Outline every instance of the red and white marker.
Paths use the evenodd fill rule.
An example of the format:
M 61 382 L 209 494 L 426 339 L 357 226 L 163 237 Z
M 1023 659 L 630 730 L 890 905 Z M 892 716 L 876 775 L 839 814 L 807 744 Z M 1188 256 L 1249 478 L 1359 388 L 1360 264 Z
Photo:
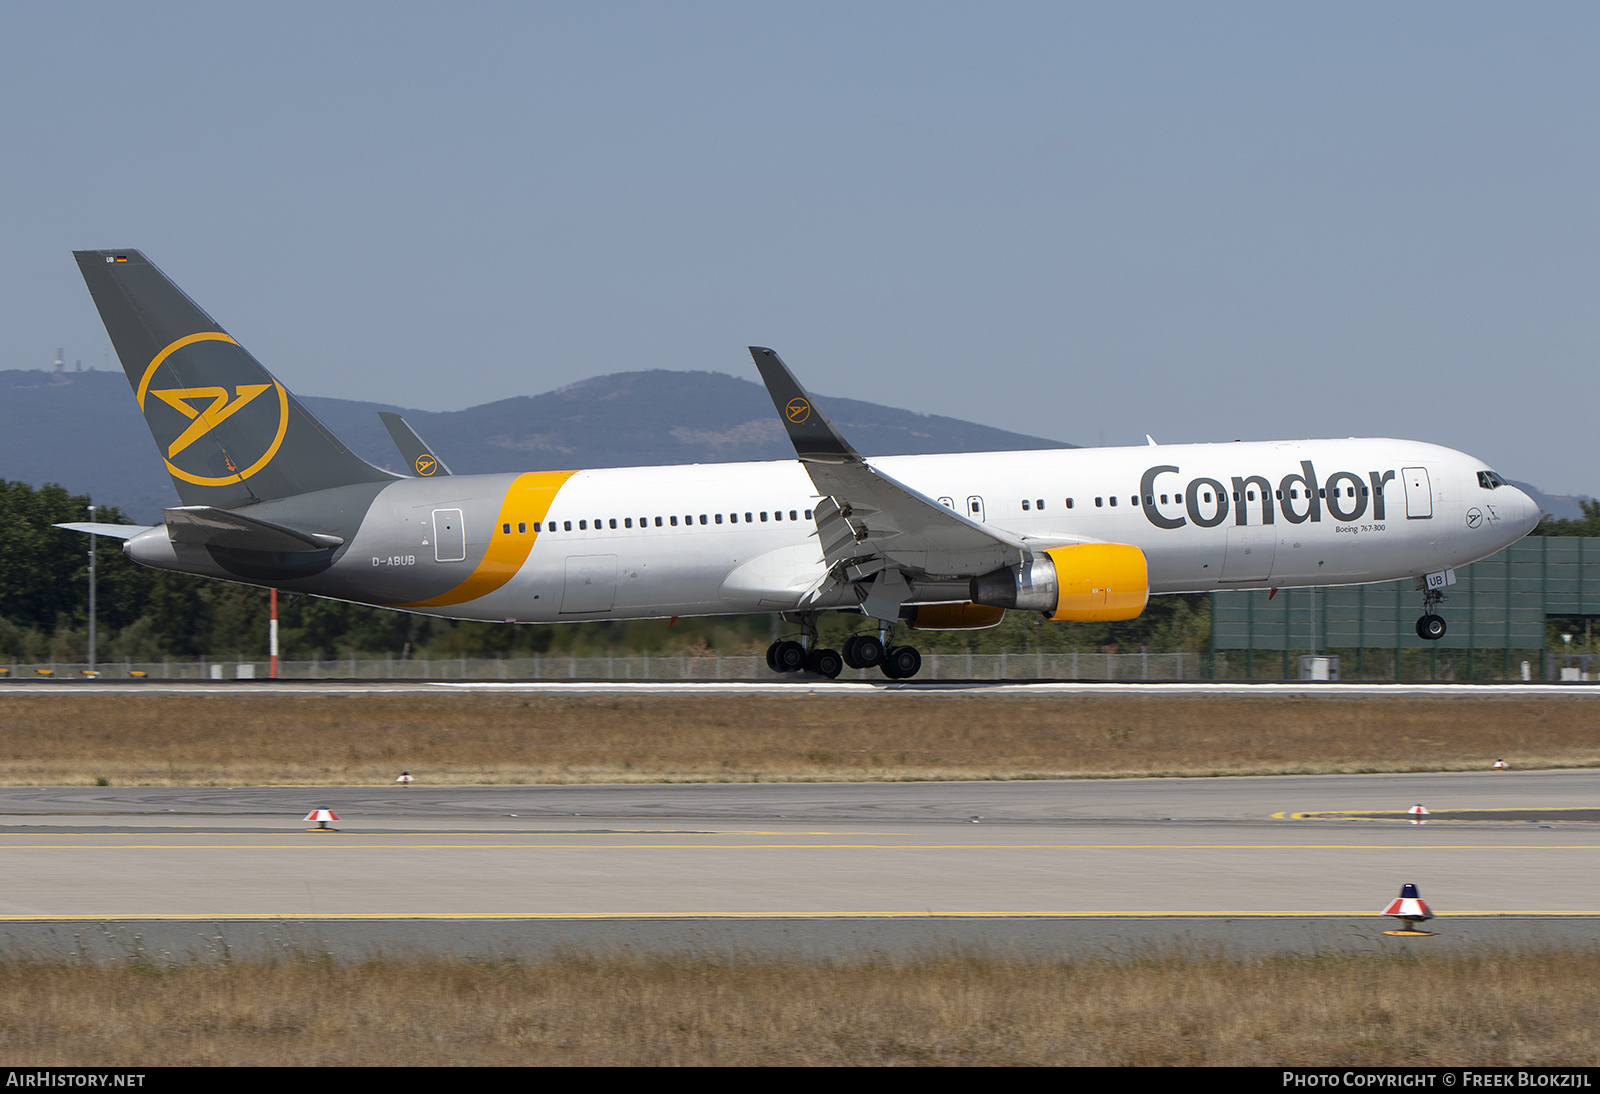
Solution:
M 1496 770 L 1503 770 L 1508 769 L 1508 763 L 1502 758 L 1498 758 L 1491 767 Z
M 405 785 L 412 783 L 414 781 L 412 776 L 410 776 L 408 772 L 403 771 L 395 781 L 400 784 Z
M 1428 810 L 1420 803 L 1415 805 L 1406 812 L 1411 815 L 1413 824 L 1422 824 L 1426 823 L 1422 818 L 1430 815 Z
M 319 807 L 314 809 L 304 818 L 306 822 L 317 822 L 317 827 L 306 830 L 311 832 L 326 831 L 330 832 L 337 830 L 329 828 L 327 822 L 339 820 L 338 816 L 331 810 L 325 807 Z
M 1417 930 L 1418 925 L 1434 917 L 1425 902 L 1421 899 L 1417 886 L 1412 883 L 1404 883 L 1399 896 L 1395 898 L 1384 910 L 1382 914 L 1394 917 L 1404 922 L 1406 926 L 1392 933 L 1430 933 Z

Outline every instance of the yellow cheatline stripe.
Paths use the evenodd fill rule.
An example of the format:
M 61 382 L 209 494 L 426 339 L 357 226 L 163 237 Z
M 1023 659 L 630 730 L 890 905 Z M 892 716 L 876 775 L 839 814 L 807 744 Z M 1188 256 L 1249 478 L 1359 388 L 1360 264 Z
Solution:
M 59 850 L 123 851 L 134 850 L 175 850 L 198 851 L 229 850 L 467 850 L 494 849 L 592 851 L 605 850 L 808 850 L 969 851 L 1022 850 L 1152 850 L 1156 851 L 1229 850 L 1263 850 L 1482 851 L 1598 851 L 1600 845 L 1564 845 L 1466 844 L 1420 846 L 1409 844 L 934 844 L 886 843 L 583 843 L 577 833 L 571 843 L 357 843 L 329 840 L 282 843 L 86 844 L 0 844 L 0 851 Z
M 113 921 L 329 921 L 449 920 L 736 920 L 983 919 L 1016 920 L 1027 919 L 1298 918 L 1368 918 L 1381 922 L 1382 912 L 1366 910 L 1252 910 L 1200 911 L 1191 910 L 1089 911 L 1046 910 L 1026 911 L 860 911 L 856 912 L 776 911 L 732 912 L 721 911 L 567 912 L 456 912 L 214 913 L 0 914 L 0 922 Z M 1435 914 L 1435 920 L 1469 917 L 1600 917 L 1600 910 L 1467 910 Z
M 538 535 L 533 532 L 504 534 L 501 529 L 504 524 L 538 524 L 544 521 L 559 490 L 577 471 L 528 472 L 519 476 L 508 489 L 490 536 L 483 560 L 466 579 L 449 591 L 428 599 L 393 606 L 407 608 L 449 606 L 477 599 L 501 588 L 518 572 L 526 560 Z

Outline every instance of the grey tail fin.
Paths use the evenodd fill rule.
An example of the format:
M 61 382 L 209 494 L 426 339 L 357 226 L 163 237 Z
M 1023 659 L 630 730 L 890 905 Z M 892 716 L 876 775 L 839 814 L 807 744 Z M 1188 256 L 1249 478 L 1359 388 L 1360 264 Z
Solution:
M 401 415 L 393 412 L 379 412 L 379 415 L 406 464 L 420 477 L 451 476 L 451 471 L 430 447 L 421 438 Z
M 356 457 L 240 345 L 137 250 L 102 250 L 73 252 L 165 464 L 183 503 L 228 508 L 360 483 L 388 482 L 397 478 Z

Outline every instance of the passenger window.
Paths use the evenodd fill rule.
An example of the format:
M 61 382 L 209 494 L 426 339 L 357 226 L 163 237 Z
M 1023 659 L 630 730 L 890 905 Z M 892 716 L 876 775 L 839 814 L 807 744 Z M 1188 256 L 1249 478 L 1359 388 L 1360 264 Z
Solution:
M 616 518 L 610 518 L 608 524 L 610 529 L 614 530 L 618 527 Z M 595 523 L 599 528 L 599 520 Z
M 739 522 L 737 513 L 732 513 L 734 514 L 730 514 L 730 522 L 735 524 Z
M 760 514 L 760 518 L 762 522 L 768 522 L 768 512 L 763 510 Z
M 699 522 L 702 526 L 708 524 L 708 516 L 705 514 L 701 514 L 699 517 Z M 720 516 L 719 521 L 720 523 Z
M 503 534 L 510 534 L 510 524 L 506 522 L 503 526 Z
M 1096 497 L 1095 502 L 1096 507 L 1103 507 L 1103 497 Z
M 670 522 L 670 526 L 674 527 L 678 526 L 678 518 L 675 514 L 669 517 Z M 658 522 L 659 524 L 659 517 Z
M 1160 503 L 1164 505 L 1169 503 L 1169 496 L 1166 494 L 1161 494 L 1160 497 Z
M 715 523 L 719 525 L 723 523 L 723 515 L 719 513 L 715 515 Z
M 579 520 L 579 530 L 587 530 L 587 520 Z
M 1069 510 L 1074 508 L 1074 499 L 1069 497 L 1065 499 L 1066 506 Z
M 1043 511 L 1045 507 L 1044 499 L 1036 499 L 1036 507 L 1039 511 Z
M 789 511 L 789 519 L 792 521 L 798 520 L 795 509 L 794 510 Z M 808 520 L 810 517 L 811 511 L 807 509 L 806 514 Z
M 537 533 L 541 531 L 541 522 L 534 522 L 534 532 Z
M 747 511 L 744 515 L 746 524 L 753 522 L 753 514 Z M 763 513 L 763 519 L 765 519 L 765 515 Z
M 809 509 L 804 510 L 805 519 L 810 520 L 813 518 L 813 510 Z M 792 510 L 791 515 L 792 517 Z
M 1118 498 L 1115 496 L 1110 496 L 1110 505 L 1113 507 L 1117 506 L 1118 502 Z
M 1025 499 L 1021 503 L 1022 511 L 1030 511 L 1030 502 Z
M 518 527 L 518 532 L 524 535 L 527 531 L 527 526 L 525 522 L 519 522 Z
M 624 518 L 624 528 L 633 528 L 633 522 L 632 518 Z

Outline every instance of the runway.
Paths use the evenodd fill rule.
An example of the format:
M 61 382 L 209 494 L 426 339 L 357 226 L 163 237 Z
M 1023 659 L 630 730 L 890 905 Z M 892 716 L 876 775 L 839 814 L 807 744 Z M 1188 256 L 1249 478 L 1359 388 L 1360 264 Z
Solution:
M 930 696 L 958 693 L 1007 697 L 1130 696 L 1195 697 L 1423 697 L 1600 698 L 1600 687 L 1582 683 L 1252 683 L 1240 681 L 1144 683 L 1074 681 L 851 681 L 804 677 L 792 680 L 704 681 L 551 680 L 525 681 L 387 681 L 335 680 L 176 681 L 0 680 L 0 699 L 7 695 L 427 695 L 485 693 L 562 696 L 688 695 L 693 696 L 801 695 L 814 692 L 843 695 Z
M 1385 945 L 1378 912 L 1404 882 L 1416 882 L 1436 912 L 1439 944 L 1600 943 L 1600 825 L 1593 823 L 1600 773 L 1582 771 L 1049 782 L 318 788 L 0 788 L 0 933 L 13 953 L 114 952 L 135 937 L 166 952 L 202 954 L 208 947 L 304 947 L 342 953 L 401 947 L 501 955 L 575 945 L 821 951 L 961 945 L 1112 950 L 1163 942 L 1294 950 Z M 340 815 L 337 834 L 308 834 L 305 811 L 326 804 Z M 1450 817 L 1421 825 L 1387 818 L 1417 803 Z

